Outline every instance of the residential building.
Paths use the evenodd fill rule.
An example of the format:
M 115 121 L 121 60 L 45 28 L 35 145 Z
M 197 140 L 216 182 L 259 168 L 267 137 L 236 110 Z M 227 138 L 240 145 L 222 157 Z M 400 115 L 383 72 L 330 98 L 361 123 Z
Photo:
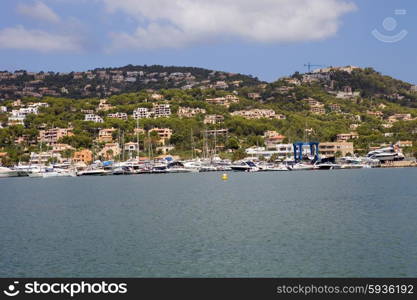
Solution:
M 218 123 L 220 123 L 224 121 L 224 116 L 220 115 L 206 115 L 204 119 L 204 124 L 210 124 L 214 125 Z
M 82 162 L 86 164 L 90 164 L 93 160 L 93 152 L 87 149 L 84 149 L 79 151 L 74 152 L 73 157 L 73 161 L 77 163 L 78 162 Z
M 134 131 L 135 136 L 137 134 L 142 135 L 140 134 L 145 134 L 146 132 L 144 129 L 140 128 L 135 128 Z
M 100 116 L 93 114 L 87 114 L 86 113 L 84 121 L 85 119 L 85 121 L 89 121 L 97 123 L 103 123 L 104 121 Z
M 140 107 L 133 111 L 133 118 L 136 119 L 149 118 L 151 115 L 151 113 L 148 108 Z
M 206 110 L 201 108 L 181 107 L 180 107 L 178 111 L 178 116 L 182 118 L 183 117 L 190 118 L 195 116 L 199 114 L 205 114 L 206 112 Z
M 94 110 L 89 110 L 83 109 L 82 108 L 81 113 L 88 114 L 94 114 Z
M 348 87 L 345 87 L 343 91 L 338 91 L 336 94 L 336 98 L 341 99 L 354 99 L 360 97 L 360 92 L 358 91 L 354 92 L 351 87 L 347 86 Z
M 337 142 L 346 142 L 350 140 L 359 138 L 359 136 L 356 132 L 352 132 L 350 133 L 345 133 L 337 134 Z
M 41 152 L 39 153 L 31 152 L 29 162 L 31 164 L 35 164 L 33 165 L 40 164 L 45 165 L 51 162 L 51 161 L 55 161 L 59 162 L 62 161 L 62 158 L 60 154 L 49 151 L 47 152 Z
M 52 151 L 56 153 L 62 152 L 67 150 L 74 151 L 75 149 L 75 148 L 67 144 L 54 144 L 52 147 Z
M 230 86 L 224 81 L 217 81 L 213 87 L 216 89 L 226 89 Z
M 113 106 L 107 103 L 107 99 L 101 99 L 97 108 L 98 111 L 107 111 L 113 109 Z
M 388 118 L 388 122 L 390 123 L 394 123 L 400 121 L 409 121 L 413 120 L 411 114 L 396 114 L 389 117 Z
M 315 106 L 324 105 L 321 102 L 315 99 L 311 98 L 305 98 L 307 99 L 303 99 L 303 101 L 307 102 L 309 106 Z
M 0 113 L 4 113 L 8 111 L 7 107 L 5 106 L 0 106 Z
M 113 142 L 113 133 L 117 130 L 114 128 L 104 128 L 99 131 L 98 140 L 100 142 L 109 143 Z
M 175 149 L 175 147 L 171 145 L 166 145 L 168 146 L 160 146 L 156 147 L 156 150 L 158 153 L 162 153 L 164 155 L 168 154 L 171 151 Z
M 286 137 L 283 135 L 282 135 L 276 131 L 266 131 L 264 134 L 264 139 L 266 147 L 268 150 L 274 148 L 276 148 L 276 145 L 281 144 L 283 144 L 282 143 Z
M 383 116 L 384 115 L 383 112 L 379 111 L 367 111 L 367 113 L 366 111 L 367 115 L 375 117 L 381 119 Z
M 284 159 L 288 157 L 292 157 L 294 152 L 292 144 L 277 144 L 270 148 L 260 147 L 252 147 L 245 150 L 248 155 L 254 157 L 261 157 L 270 158 L 274 155 L 277 155 L 279 159 Z
M 155 93 L 151 95 L 151 98 L 154 100 L 161 100 L 165 97 L 164 96 L 160 94 Z
M 318 105 L 310 106 L 310 112 L 314 114 L 321 115 L 322 115 L 326 113 L 326 111 L 323 104 Z
M 110 118 L 118 119 L 123 120 L 127 120 L 128 118 L 128 117 L 127 113 L 119 112 L 116 113 L 108 114 L 107 117 Z
M 205 133 L 209 136 L 215 136 L 213 135 L 220 136 L 226 136 L 228 133 L 228 129 L 219 129 L 215 130 L 206 130 Z
M 217 105 L 221 105 L 227 107 L 228 107 L 233 103 L 237 103 L 239 102 L 239 98 L 237 96 L 233 95 L 226 95 L 228 96 L 213 98 L 209 98 L 205 100 L 207 103 Z
M 124 144 L 124 150 L 130 152 L 137 152 L 138 150 L 138 143 L 134 142 L 129 142 Z
M 17 137 L 14 141 L 15 144 L 25 144 L 23 143 L 30 145 L 36 145 L 37 143 L 37 138 L 26 134 L 22 134 L 24 135 Z
M 261 95 L 258 93 L 248 93 L 248 98 L 255 100 L 257 100 L 261 98 Z
M 39 132 L 39 141 L 46 144 L 51 145 L 57 144 L 59 140 L 60 139 L 67 136 L 73 136 L 73 128 L 51 128 L 53 129 L 41 130 Z
M 171 114 L 170 104 L 153 104 L 153 115 L 155 118 L 166 117 L 170 116 Z
M 248 110 L 236 111 L 231 113 L 232 116 L 239 116 L 243 117 L 247 119 L 258 119 L 262 118 L 277 119 L 283 119 L 287 118 L 283 115 L 277 115 L 274 110 L 268 109 L 251 109 L 253 110 Z
M 334 112 L 339 113 L 337 112 L 341 112 L 341 106 L 338 104 L 330 104 L 329 106 L 331 111 Z
M 324 143 L 320 143 L 319 146 L 319 150 L 320 154 L 329 157 L 336 156 L 336 154 L 340 154 L 341 156 L 345 156 L 352 155 L 354 152 L 353 142 L 326 142 Z
M 413 146 L 413 142 L 411 141 L 399 141 L 395 144 L 397 145 L 401 148 L 412 148 Z
M 97 154 L 107 160 L 109 160 L 113 159 L 119 155 L 120 155 L 122 150 L 121 149 L 119 144 L 117 143 L 106 143 L 102 149 L 102 150 Z
M 156 132 L 159 138 L 159 143 L 162 145 L 166 145 L 166 143 L 171 137 L 173 133 L 173 131 L 169 128 L 154 128 L 150 130 L 149 129 L 149 133 L 154 132 Z

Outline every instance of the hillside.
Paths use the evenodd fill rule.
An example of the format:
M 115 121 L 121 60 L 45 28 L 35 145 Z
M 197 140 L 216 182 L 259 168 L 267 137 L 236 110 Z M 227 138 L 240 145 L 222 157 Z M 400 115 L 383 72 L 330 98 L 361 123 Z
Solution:
M 85 148 L 92 150 L 96 158 L 119 159 L 124 148 L 121 142 L 136 142 L 138 133 L 142 155 L 149 155 L 149 148 L 154 149 L 154 155 L 165 153 L 190 157 L 194 152 L 190 150 L 194 147 L 199 155 L 207 155 L 208 149 L 214 149 L 223 156 L 237 158 L 244 156 L 244 150 L 254 146 L 277 147 L 281 144 L 302 140 L 325 142 L 353 142 L 355 153 L 364 154 L 372 148 L 400 142 L 406 155 L 417 156 L 417 131 L 416 86 L 380 74 L 373 70 L 350 67 L 324 69 L 308 74 L 298 74 L 269 83 L 260 82 L 249 76 L 210 71 L 202 69 L 152 66 L 148 67 L 127 66 L 116 71 L 127 76 L 129 72 L 144 72 L 148 76 L 166 71 L 168 77 L 181 76 L 174 73 L 191 74 L 199 84 L 192 87 L 178 88 L 187 80 L 162 80 L 152 81 L 154 85 L 165 84 L 164 88 L 142 89 L 135 85 L 138 90 L 127 93 L 122 88 L 119 94 L 103 97 L 19 97 L 22 101 L 16 101 L 17 97 L 2 100 L 0 115 L 0 151 L 6 164 L 29 160 L 31 153 L 47 149 L 53 149 L 63 157 L 70 157 L 74 151 Z M 71 134 L 59 134 L 53 142 L 45 138 L 45 134 L 54 135 L 60 129 L 68 129 Z M 228 88 L 203 81 L 208 76 L 214 82 L 221 81 L 228 84 Z M 113 69 L 98 69 L 91 72 L 97 76 L 103 71 L 110 75 Z M 120 145 L 120 149 L 109 149 L 110 142 Z M 166 88 L 175 82 L 180 85 L 175 88 Z M 107 138 L 103 138 L 106 129 L 110 129 Z M 239 85 L 233 85 L 233 81 L 240 81 Z M 165 129 L 158 133 L 155 128 Z M 134 131 L 139 123 L 139 132 Z M 108 158 L 108 150 L 113 154 Z M 63 147 L 57 149 L 56 143 Z
M 39 98 L 45 96 L 63 96 L 71 98 L 104 97 L 123 93 L 136 92 L 145 89 L 164 89 L 177 88 L 181 89 L 200 88 L 217 88 L 225 90 L 229 90 L 239 87 L 255 85 L 261 83 L 258 79 L 250 76 L 238 74 L 191 67 L 166 67 L 157 65 L 149 66 L 137 66 L 130 65 L 118 68 L 99 68 L 83 72 L 60 73 L 48 72 L 33 73 L 23 70 L 12 73 L 6 71 L 0 72 L 0 99 L 12 99 L 18 97 L 34 97 Z

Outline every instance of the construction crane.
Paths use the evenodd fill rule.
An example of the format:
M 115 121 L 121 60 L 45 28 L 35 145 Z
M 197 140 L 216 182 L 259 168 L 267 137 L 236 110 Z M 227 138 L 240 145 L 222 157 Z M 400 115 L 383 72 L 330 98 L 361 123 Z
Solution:
M 324 67 L 324 65 L 316 65 L 309 63 L 305 64 L 303 64 L 305 65 L 303 66 L 308 68 L 308 73 L 311 73 L 311 68 L 314 67 Z

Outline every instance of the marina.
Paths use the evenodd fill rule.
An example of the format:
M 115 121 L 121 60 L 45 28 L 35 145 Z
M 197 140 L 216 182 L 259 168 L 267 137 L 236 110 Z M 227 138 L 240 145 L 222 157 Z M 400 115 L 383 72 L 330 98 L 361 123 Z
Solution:
M 130 159 L 122 162 L 108 161 L 103 162 L 98 160 L 88 166 L 72 164 L 28 165 L 20 164 L 12 168 L 0 167 L 0 178 L 11 177 L 21 177 L 42 178 L 88 176 L 127 175 L 154 174 L 195 173 L 204 172 L 223 172 L 227 171 L 240 172 L 275 172 L 298 171 L 356 169 L 407 167 L 417 167 L 415 159 L 405 160 L 404 155 L 393 147 L 389 147 L 371 151 L 366 157 L 344 157 L 338 158 L 321 156 L 313 146 L 319 143 L 295 143 L 294 148 L 294 158 L 284 157 L 273 160 L 261 159 L 254 155 L 238 161 L 233 161 L 226 159 L 222 159 L 218 156 L 213 156 L 209 158 L 199 158 L 187 160 L 176 160 L 171 156 L 167 156 L 163 159 L 151 160 Z

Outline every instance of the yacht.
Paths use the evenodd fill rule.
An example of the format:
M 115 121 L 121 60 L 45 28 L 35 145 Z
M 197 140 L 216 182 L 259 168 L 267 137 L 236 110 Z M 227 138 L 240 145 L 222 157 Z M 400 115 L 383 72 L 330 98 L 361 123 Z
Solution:
M 301 163 L 297 163 L 289 166 L 287 167 L 292 171 L 302 171 L 313 170 L 314 168 L 314 166 L 310 164 Z
M 50 170 L 45 170 L 47 171 L 40 174 L 42 174 L 42 178 L 62 177 L 73 177 L 77 176 L 75 172 L 70 170 L 57 169 L 54 169 Z
M 257 164 L 259 171 L 267 172 L 274 171 L 289 171 L 289 168 L 284 165 L 280 164 L 280 165 L 269 163 L 259 163 L 261 164 Z
M 168 164 L 166 169 L 167 173 L 193 173 L 199 172 L 199 169 L 193 168 L 188 168 L 184 166 L 184 164 L 178 161 L 174 162 L 172 162 Z
M 369 152 L 367 156 L 372 159 L 376 159 L 383 162 L 384 161 L 395 161 L 404 160 L 404 156 L 399 149 L 392 146 L 388 147 L 379 149 Z
M 325 162 L 323 163 L 318 163 L 314 165 L 314 169 L 321 170 L 328 170 L 341 169 L 341 165 L 330 162 Z
M 90 170 L 86 170 L 77 172 L 77 176 L 102 176 L 110 174 L 110 171 L 102 169 L 88 169 Z
M 19 171 L 14 170 L 6 167 L 0 167 L 0 178 L 11 177 L 19 177 Z
M 233 171 L 250 172 L 255 172 L 259 171 L 259 169 L 253 161 L 239 161 L 241 162 L 237 162 L 231 165 L 230 167 Z

